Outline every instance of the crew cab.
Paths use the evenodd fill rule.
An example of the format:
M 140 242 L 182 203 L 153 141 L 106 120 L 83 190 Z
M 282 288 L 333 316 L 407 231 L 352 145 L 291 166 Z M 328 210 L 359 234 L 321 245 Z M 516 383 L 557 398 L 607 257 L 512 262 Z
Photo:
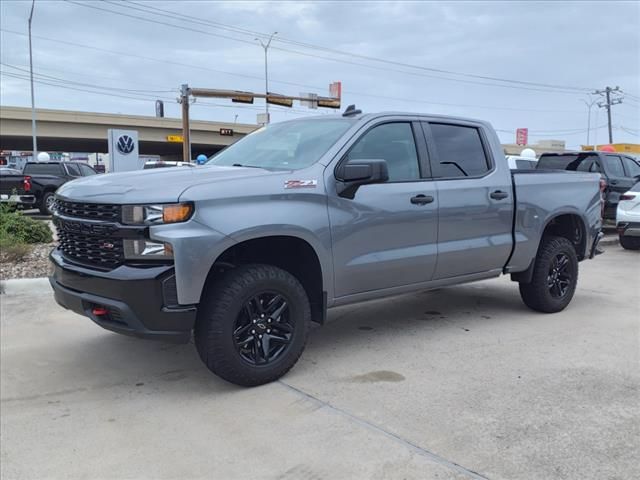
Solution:
M 536 169 L 554 169 L 583 172 L 596 172 L 600 174 L 603 181 L 604 207 L 604 218 L 608 220 L 615 220 L 617 207 L 620 196 L 629 190 L 634 184 L 640 180 L 640 165 L 632 156 L 621 153 L 597 152 L 569 152 L 565 153 L 545 153 L 540 156 Z
M 57 303 L 110 330 L 124 334 L 186 342 L 193 337 L 200 357 L 210 370 L 231 382 L 246 386 L 263 384 L 281 377 L 294 365 L 304 349 L 311 322 L 324 323 L 328 308 L 404 293 L 511 275 L 526 306 L 541 312 L 559 312 L 569 304 L 577 287 L 578 263 L 594 256 L 601 233 L 599 174 L 552 171 L 510 171 L 495 132 L 487 122 L 455 117 L 401 113 L 363 114 L 351 107 L 341 116 L 322 116 L 272 124 L 256 131 L 217 154 L 200 168 L 160 169 L 95 176 L 67 183 L 57 191 L 53 218 L 61 243 L 50 255 L 54 270 L 51 281 Z
M 30 178 L 31 186 L 31 193 L 35 198 L 35 208 L 40 209 L 41 213 L 50 215 L 56 189 L 68 181 L 85 176 L 91 176 L 97 173 L 93 168 L 83 162 L 63 161 L 53 161 L 51 162 L 27 162 L 22 173 Z

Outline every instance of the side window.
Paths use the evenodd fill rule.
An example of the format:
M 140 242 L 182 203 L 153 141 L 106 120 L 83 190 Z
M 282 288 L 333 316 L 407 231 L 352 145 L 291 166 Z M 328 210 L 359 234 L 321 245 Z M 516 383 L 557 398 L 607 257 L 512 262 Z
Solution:
M 633 160 L 632 158 L 626 157 L 622 157 L 623 163 L 628 176 L 633 177 L 640 175 L 640 165 Z
M 373 128 L 363 135 L 353 146 L 348 154 L 348 160 L 363 159 L 383 159 L 388 163 L 389 181 L 404 181 L 420 179 L 420 174 L 417 153 L 411 123 L 385 123 Z
M 83 176 L 88 176 L 95 175 L 96 173 L 92 168 L 87 165 L 81 164 L 78 165 Z
M 434 177 L 460 177 L 481 176 L 490 170 L 479 132 L 477 128 L 464 126 L 445 124 L 432 124 L 430 126 L 437 155 L 437 162 L 432 165 Z
M 78 165 L 69 163 L 65 165 L 68 173 L 71 176 L 82 176 L 79 169 Z
M 605 155 L 604 158 L 605 168 L 608 174 L 612 176 L 620 177 L 624 177 L 625 175 L 622 163 L 621 157 L 616 155 Z

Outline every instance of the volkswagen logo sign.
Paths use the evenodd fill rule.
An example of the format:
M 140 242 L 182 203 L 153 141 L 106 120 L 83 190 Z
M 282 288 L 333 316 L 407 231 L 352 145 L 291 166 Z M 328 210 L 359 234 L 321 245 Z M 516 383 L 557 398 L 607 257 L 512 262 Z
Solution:
M 122 154 L 126 155 L 131 153 L 135 149 L 134 140 L 130 136 L 126 135 L 121 135 L 117 141 L 117 150 Z

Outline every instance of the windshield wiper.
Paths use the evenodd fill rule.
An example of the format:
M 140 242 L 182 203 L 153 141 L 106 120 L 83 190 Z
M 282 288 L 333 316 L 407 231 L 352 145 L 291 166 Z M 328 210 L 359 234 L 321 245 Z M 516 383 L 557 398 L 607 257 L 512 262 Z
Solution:
M 256 168 L 258 168 L 262 169 L 263 167 L 252 165 L 245 165 L 237 163 L 235 163 L 231 165 L 235 167 Z

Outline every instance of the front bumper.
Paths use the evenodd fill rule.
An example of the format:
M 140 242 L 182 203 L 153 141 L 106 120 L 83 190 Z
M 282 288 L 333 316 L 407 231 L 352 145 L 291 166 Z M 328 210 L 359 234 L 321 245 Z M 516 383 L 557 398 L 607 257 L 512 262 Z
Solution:
M 618 222 L 616 228 L 619 235 L 623 236 L 636 237 L 640 237 L 640 222 L 626 222 L 622 221 Z
M 63 307 L 88 317 L 100 326 L 108 330 L 127 335 L 185 343 L 189 341 L 196 317 L 196 306 L 178 306 L 174 268 L 169 265 L 138 267 L 123 265 L 107 272 L 98 271 L 82 267 L 65 260 L 59 250 L 55 249 L 51 253 L 50 258 L 54 266 L 54 272 L 50 279 L 56 301 Z

